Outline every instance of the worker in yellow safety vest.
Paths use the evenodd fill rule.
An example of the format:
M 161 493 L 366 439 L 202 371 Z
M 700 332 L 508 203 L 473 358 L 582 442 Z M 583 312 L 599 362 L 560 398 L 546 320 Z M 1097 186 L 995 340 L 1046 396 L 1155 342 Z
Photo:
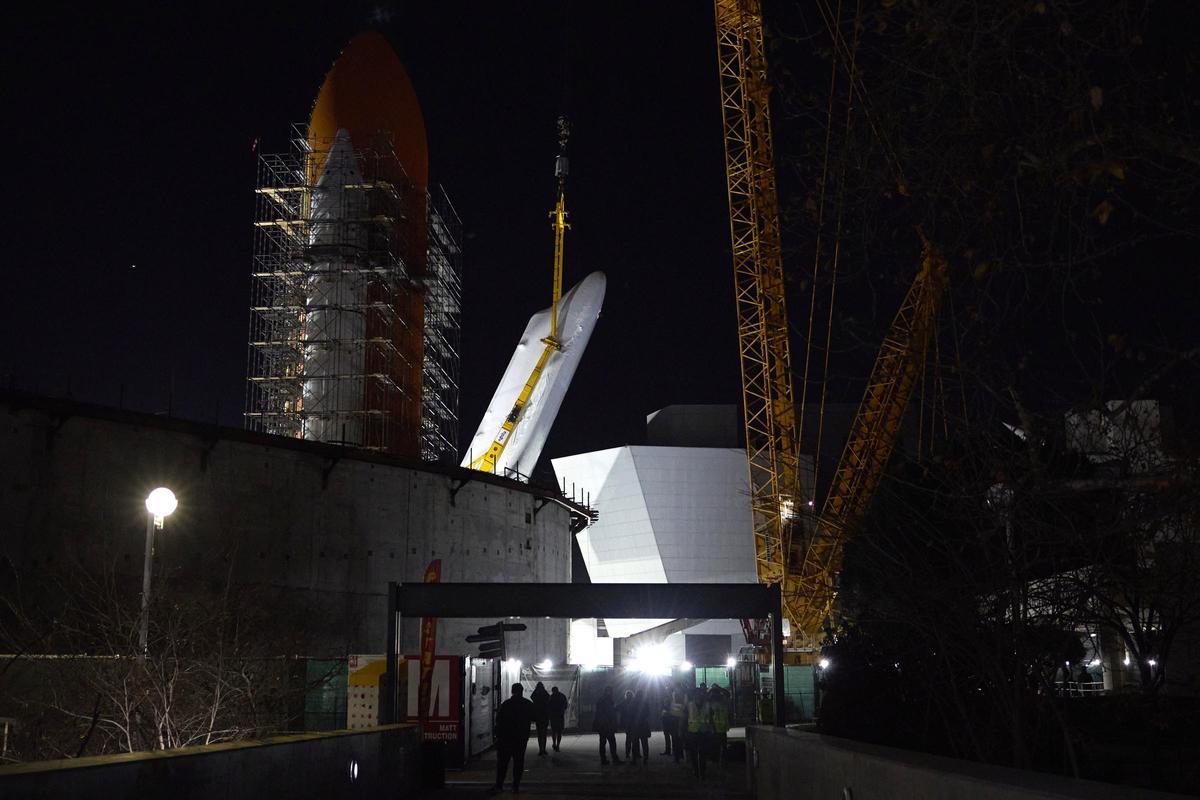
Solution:
M 721 687 L 715 685 L 710 689 L 708 701 L 712 728 L 712 741 L 713 757 L 723 766 L 727 741 L 727 736 L 730 725 L 730 714 L 729 693 Z
M 692 698 L 687 705 L 687 746 L 689 758 L 696 778 L 701 779 L 705 778 L 707 756 L 711 748 L 712 724 L 706 689 L 698 688 L 692 693 Z
M 668 749 L 674 757 L 676 763 L 681 762 L 684 757 L 684 727 L 686 709 L 684 693 L 680 690 L 673 690 L 669 699 L 667 707 L 667 714 L 664 718 L 670 718 L 672 727 L 673 749 L 669 744 Z

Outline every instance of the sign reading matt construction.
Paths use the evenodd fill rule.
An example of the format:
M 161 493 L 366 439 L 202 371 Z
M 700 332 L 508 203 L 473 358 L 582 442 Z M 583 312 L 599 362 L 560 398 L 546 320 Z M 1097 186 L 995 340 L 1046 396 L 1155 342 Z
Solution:
M 434 656 L 433 663 L 428 718 L 424 720 L 423 729 L 425 741 L 455 742 L 460 740 L 461 718 L 462 658 L 457 656 Z M 410 658 L 407 662 L 409 672 L 408 679 L 408 708 L 410 712 L 408 721 L 417 723 L 418 691 L 420 666 L 418 659 Z

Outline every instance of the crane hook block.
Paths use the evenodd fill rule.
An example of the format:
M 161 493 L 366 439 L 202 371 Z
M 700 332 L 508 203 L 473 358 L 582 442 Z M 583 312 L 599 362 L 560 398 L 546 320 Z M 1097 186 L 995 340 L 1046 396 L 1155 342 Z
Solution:
M 569 161 L 567 155 L 558 155 L 555 160 L 555 178 L 564 178 L 568 176 L 569 172 Z

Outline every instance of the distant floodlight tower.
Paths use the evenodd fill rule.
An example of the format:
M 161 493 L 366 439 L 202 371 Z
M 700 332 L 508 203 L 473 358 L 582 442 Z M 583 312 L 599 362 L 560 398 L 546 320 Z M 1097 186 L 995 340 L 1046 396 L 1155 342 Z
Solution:
M 249 368 L 248 427 L 272 433 L 447 461 L 455 456 L 458 401 L 458 335 L 461 306 L 460 222 L 444 192 L 429 193 L 427 143 L 421 107 L 402 64 L 381 34 L 367 33 L 354 38 L 333 64 L 320 89 L 307 125 L 297 130 L 291 154 L 261 156 Z

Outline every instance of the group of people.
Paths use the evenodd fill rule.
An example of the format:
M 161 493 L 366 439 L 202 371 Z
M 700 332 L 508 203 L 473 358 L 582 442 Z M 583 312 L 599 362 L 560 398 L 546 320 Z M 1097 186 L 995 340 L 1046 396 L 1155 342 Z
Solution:
M 565 695 L 555 686 L 547 693 L 543 683 L 539 681 L 529 699 L 524 698 L 524 686 L 519 683 L 513 684 L 511 697 L 500 705 L 497 718 L 497 776 L 494 789 L 498 791 L 502 789 L 510 761 L 513 768 L 513 790 L 518 793 L 524 769 L 524 758 L 530 735 L 530 725 L 535 726 L 539 749 L 539 757 L 547 755 L 547 730 L 549 729 L 551 746 L 555 752 L 560 750 L 565 722 L 565 714 L 569 704 Z
M 676 763 L 682 761 L 685 750 L 696 778 L 704 778 L 708 760 L 723 760 L 730 723 L 729 692 L 716 685 L 709 687 L 703 683 L 689 691 L 681 688 L 667 692 L 661 703 L 661 722 L 666 744 L 663 756 L 673 756 Z M 568 700 L 554 685 L 548 693 L 542 682 L 538 682 L 529 699 L 525 699 L 523 684 L 513 684 L 511 697 L 499 706 L 497 721 L 497 777 L 494 789 L 501 791 L 511 762 L 513 769 L 512 791 L 519 792 L 531 725 L 536 729 L 540 756 L 547 755 L 547 731 L 553 751 L 560 751 Z M 626 691 L 622 700 L 616 701 L 612 687 L 607 685 L 596 705 L 593 729 L 598 733 L 601 764 L 619 763 L 616 733 L 623 732 L 625 760 L 646 764 L 649 760 L 649 743 L 654 713 L 651 696 L 643 690 Z
M 708 759 L 723 760 L 730 723 L 729 692 L 716 685 L 709 687 L 704 683 L 689 692 L 681 689 L 668 692 L 662 701 L 661 720 L 666 746 L 662 755 L 671 755 L 677 763 L 683 760 L 685 749 L 697 779 L 704 777 Z M 599 752 L 602 765 L 622 762 L 617 753 L 616 733 L 624 732 L 625 759 L 648 764 L 652 713 L 650 700 L 642 690 L 625 692 L 624 698 L 619 702 L 615 700 L 613 689 L 610 685 L 604 691 L 596 706 L 593 728 L 599 735 Z

